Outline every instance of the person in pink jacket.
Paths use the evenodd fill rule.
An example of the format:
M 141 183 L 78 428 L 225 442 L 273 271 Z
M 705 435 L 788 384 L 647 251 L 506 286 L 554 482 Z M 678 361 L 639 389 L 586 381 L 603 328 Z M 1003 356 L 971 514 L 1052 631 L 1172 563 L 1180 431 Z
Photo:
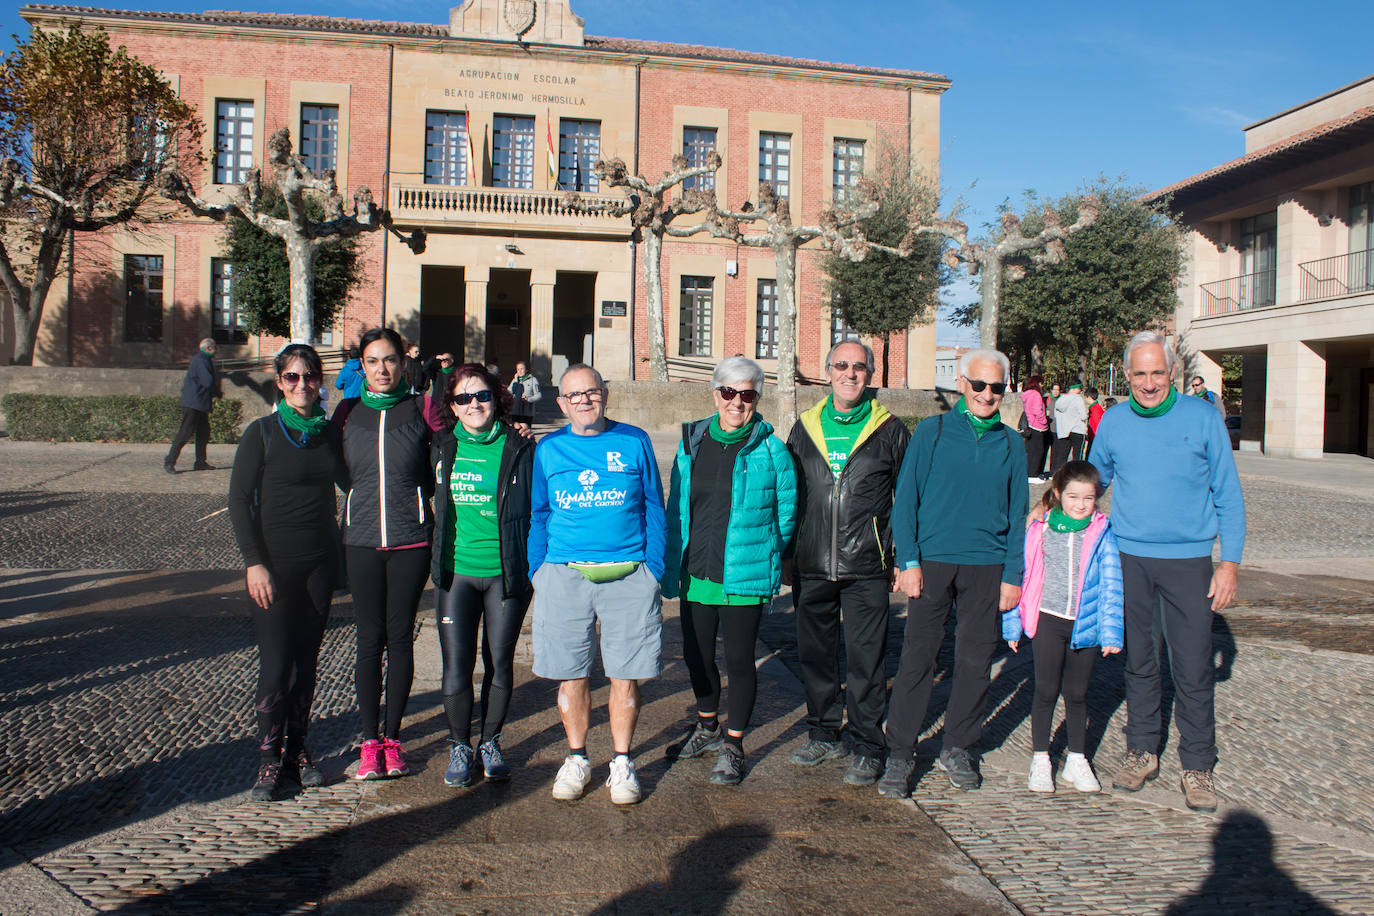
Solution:
M 1049 423 L 1046 402 L 1041 390 L 1043 380 L 1040 375 L 1032 375 L 1026 380 L 1024 389 L 1020 394 L 1027 423 L 1028 431 L 1024 434 L 1028 477 L 1030 482 L 1044 482 L 1043 472 L 1046 454 L 1050 439 Z
M 1070 460 L 1056 472 L 1027 530 L 1021 604 L 1003 615 L 1003 637 L 1015 653 L 1023 635 L 1032 639 L 1035 675 L 1035 697 L 1032 709 L 1032 758 L 1027 787 L 1036 792 L 1054 792 L 1055 785 L 1049 747 L 1053 714 L 1061 691 L 1065 700 L 1068 753 L 1061 776 L 1081 792 L 1097 792 L 1101 788 L 1085 755 L 1086 695 L 1098 649 L 1103 656 L 1118 653 L 1123 646 L 1123 596 L 1119 552 L 1106 515 L 1095 510 L 1100 476 L 1092 463 Z

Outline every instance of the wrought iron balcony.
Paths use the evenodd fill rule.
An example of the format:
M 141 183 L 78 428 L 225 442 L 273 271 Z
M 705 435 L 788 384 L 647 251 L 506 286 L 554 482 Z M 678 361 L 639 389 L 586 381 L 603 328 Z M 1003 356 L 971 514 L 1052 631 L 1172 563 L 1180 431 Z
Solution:
M 544 229 L 612 235 L 624 234 L 630 229 L 626 217 L 612 215 L 612 206 L 625 202 L 621 194 L 579 193 L 580 207 L 569 206 L 566 192 L 484 187 L 423 184 L 393 186 L 392 214 L 398 222 L 438 225 L 509 228 L 513 225 L 529 229 Z
M 1276 270 L 1271 269 L 1200 285 L 1201 294 L 1201 317 L 1209 317 L 1256 308 L 1276 305 Z
M 1306 262 L 1299 264 L 1299 292 L 1298 301 L 1303 302 L 1334 298 L 1349 295 L 1374 291 L 1374 248 Z

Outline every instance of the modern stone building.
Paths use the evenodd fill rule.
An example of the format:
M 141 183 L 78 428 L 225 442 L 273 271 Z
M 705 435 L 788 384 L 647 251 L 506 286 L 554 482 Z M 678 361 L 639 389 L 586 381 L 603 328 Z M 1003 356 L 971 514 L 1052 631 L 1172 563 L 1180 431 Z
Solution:
M 466 0 L 443 26 L 223 11 L 187 14 L 30 5 L 21 12 L 35 28 L 102 27 L 134 54 L 158 67 L 197 108 L 206 128 L 207 163 L 198 185 L 202 197 L 221 198 L 263 157 L 265 139 L 286 126 L 310 166 L 335 169 L 344 195 L 365 184 L 389 207 L 399 228 L 428 231 L 427 251 L 419 256 L 382 232 L 361 237 L 366 280 L 323 345 L 344 347 L 366 327 L 385 321 L 432 352 L 445 348 L 506 367 L 529 355 L 540 373 L 556 373 L 570 361 L 591 360 L 614 379 L 646 376 L 649 338 L 641 252 L 628 243 L 628 219 L 569 211 L 563 192 L 621 199 L 620 190 L 600 187 L 590 167 L 599 158 L 621 157 L 642 175 L 657 176 L 678 153 L 698 162 L 716 150 L 725 162 L 714 180 L 719 196 L 733 207 L 755 198 L 761 179 L 775 184 L 799 219 L 813 223 L 822 207 L 875 167 L 882 142 L 908 150 L 925 175 L 938 173 L 939 102 L 950 81 L 939 75 L 788 58 L 749 52 L 588 35 L 566 0 Z M 172 365 L 186 359 L 202 336 L 218 337 L 222 355 L 270 355 L 281 341 L 248 337 L 239 325 L 218 225 L 189 218 L 78 240 L 72 281 L 48 306 L 39 347 L 39 361 L 85 365 Z M 777 360 L 776 272 L 770 253 L 701 236 L 667 241 L 663 261 L 668 355 L 680 374 L 737 352 L 758 358 L 771 371 Z M 848 331 L 833 316 L 816 252 L 803 248 L 799 262 L 798 349 L 802 374 L 821 376 L 825 351 Z M 934 382 L 935 325 L 923 323 L 895 336 L 889 358 L 893 385 L 929 388 Z
M 1320 457 L 1324 451 L 1374 455 L 1371 403 L 1374 399 L 1374 75 L 1245 127 L 1245 155 L 1152 193 L 1150 199 L 1166 199 L 1188 227 L 1188 267 L 1182 283 L 1176 321 L 1184 351 L 1198 357 L 1198 371 L 1213 390 L 1220 390 L 1220 355 L 1243 354 L 1242 448 L 1260 448 L 1274 456 Z

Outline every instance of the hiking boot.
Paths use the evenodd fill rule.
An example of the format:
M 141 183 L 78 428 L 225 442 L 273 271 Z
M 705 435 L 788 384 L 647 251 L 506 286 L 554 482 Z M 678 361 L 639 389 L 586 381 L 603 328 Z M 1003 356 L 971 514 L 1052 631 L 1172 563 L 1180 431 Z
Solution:
M 981 779 L 972 756 L 965 748 L 948 748 L 942 750 L 937 759 L 937 766 L 948 774 L 951 785 L 955 788 L 967 791 L 979 789 Z
M 322 773 L 316 766 L 308 750 L 302 748 L 295 752 L 288 754 L 285 761 L 285 766 L 291 770 L 293 776 L 302 787 L 318 787 L 324 785 L 325 780 Z
M 569 801 L 580 799 L 590 781 L 591 771 L 589 759 L 580 756 L 568 755 L 556 776 L 552 792 L 554 799 Z
M 277 801 L 280 797 L 281 762 L 263 761 L 260 765 L 250 794 L 251 800 L 266 802 Z
M 699 720 L 679 747 L 671 752 L 673 759 L 688 759 L 702 756 L 711 751 L 720 749 L 723 742 L 723 731 L 718 724 L 712 729 L 705 728 Z
M 885 798 L 902 799 L 910 796 L 912 789 L 912 782 L 916 767 L 916 760 L 908 755 L 903 757 L 889 757 L 881 778 L 878 783 L 877 791 L 879 796 Z
M 478 751 L 483 767 L 484 777 L 490 781 L 502 781 L 509 780 L 511 776 L 511 768 L 506 762 L 499 744 L 499 735 L 480 743 Z
M 1038 752 L 1033 754 L 1028 777 L 1028 789 L 1033 792 L 1044 793 L 1053 793 L 1055 789 L 1053 773 L 1053 766 L 1048 754 Z
M 725 744 L 721 748 L 709 777 L 710 782 L 717 785 L 733 786 L 741 783 L 744 773 L 744 755 L 741 750 L 732 745 Z
M 1218 808 L 1218 798 L 1216 793 L 1212 770 L 1183 770 L 1181 782 L 1186 804 L 1189 808 L 1196 811 L 1213 812 Z
M 1101 787 L 1086 756 L 1081 754 L 1069 753 L 1062 771 L 1062 777 L 1071 784 L 1078 792 L 1093 793 L 1100 791 Z
M 193 464 L 192 471 L 206 471 L 215 470 L 216 467 L 207 463 L 201 462 L 197 462 Z
M 789 756 L 789 762 L 795 765 L 811 767 L 826 761 L 836 759 L 844 755 L 844 748 L 842 743 L 838 741 L 828 741 L 816 739 L 809 739 L 805 745 Z
M 1128 791 L 1137 791 L 1144 786 L 1145 782 L 1157 778 L 1159 771 L 1159 761 L 1156 754 L 1133 750 L 1127 750 L 1113 778 L 1113 787 Z
M 389 738 L 382 741 L 382 747 L 385 759 L 386 775 L 390 777 L 408 776 L 409 772 L 401 742 L 397 739 Z
M 473 749 L 464 741 L 450 740 L 450 760 L 444 775 L 445 784 L 452 787 L 466 787 L 472 784 L 472 765 L 474 757 Z
M 842 778 L 845 783 L 852 786 L 867 786 L 875 784 L 884 771 L 883 763 L 881 757 L 859 754 L 855 754 Z
M 375 739 L 369 739 L 362 742 L 360 757 L 360 764 L 354 776 L 355 780 L 373 780 L 382 778 L 385 774 L 383 762 L 383 754 L 382 741 Z
M 641 799 L 641 792 L 633 761 L 626 755 L 620 754 L 613 757 L 610 766 L 610 774 L 606 783 L 609 788 L 612 802 L 617 805 L 637 804 Z

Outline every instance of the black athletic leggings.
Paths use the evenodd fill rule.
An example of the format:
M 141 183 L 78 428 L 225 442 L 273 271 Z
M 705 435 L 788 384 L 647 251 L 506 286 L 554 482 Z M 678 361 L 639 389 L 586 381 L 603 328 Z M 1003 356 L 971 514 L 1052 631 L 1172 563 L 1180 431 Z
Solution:
M 430 550 L 429 546 L 392 550 L 348 546 L 346 552 L 349 585 L 353 598 L 357 624 L 357 651 L 355 681 L 364 740 L 398 737 L 413 678 L 414 623 L 418 605 L 430 568 Z M 380 707 L 382 691 L 382 656 L 384 648 L 387 656 L 385 683 L 386 718 L 384 732 L 379 734 Z
M 730 685 L 727 726 L 736 731 L 745 732 L 755 704 L 757 685 L 757 671 L 755 665 L 755 647 L 763 605 L 721 606 L 683 600 L 680 605 L 680 618 L 684 636 L 684 656 L 699 712 L 714 714 L 718 711 L 721 693 L 721 679 L 715 660 L 715 645 L 718 629 L 722 630 L 726 670 Z
M 265 760 L 276 761 L 284 751 L 291 755 L 303 747 L 316 685 L 318 655 L 329 614 L 334 580 L 332 562 L 311 564 L 271 564 L 275 595 L 271 606 L 265 610 L 253 604 L 253 626 L 259 650 L 259 674 L 255 705 L 260 755 Z
M 436 591 L 436 619 L 443 664 L 442 686 L 443 702 L 452 739 L 466 743 L 470 741 L 473 704 L 473 676 L 476 657 L 478 627 L 482 625 L 483 676 L 481 693 L 482 711 L 481 739 L 485 741 L 499 735 L 504 725 L 513 688 L 513 661 L 516 646 L 530 600 L 530 593 L 508 599 L 503 597 L 503 582 L 500 576 L 480 578 L 454 574 L 451 588 Z
M 1054 710 L 1061 691 L 1065 702 L 1069 752 L 1084 754 L 1086 723 L 1086 695 L 1099 647 L 1069 648 L 1074 622 L 1042 612 L 1038 617 L 1037 632 L 1032 640 L 1035 677 L 1035 696 L 1032 712 L 1032 730 L 1033 750 L 1039 752 L 1048 751 Z

